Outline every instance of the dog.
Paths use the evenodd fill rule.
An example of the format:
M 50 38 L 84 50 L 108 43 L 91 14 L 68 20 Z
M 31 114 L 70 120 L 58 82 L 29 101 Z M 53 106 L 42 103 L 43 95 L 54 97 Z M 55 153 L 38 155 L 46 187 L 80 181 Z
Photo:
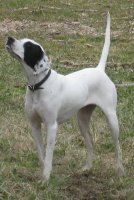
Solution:
M 51 64 L 42 46 L 36 42 L 30 39 L 17 39 L 9 36 L 6 43 L 6 48 L 9 53 L 23 65 L 28 82 L 26 94 L 25 108 L 29 122 L 30 122 L 34 139 L 37 147 L 39 158 L 43 168 L 43 172 L 42 175 L 45 181 L 49 180 L 51 174 L 53 154 L 58 126 L 58 124 L 62 123 L 74 115 L 77 114 L 78 123 L 81 133 L 84 138 L 87 149 L 87 160 L 83 170 L 90 170 L 92 166 L 93 154 L 93 150 L 92 137 L 89 130 L 89 122 L 92 114 L 96 106 L 99 106 L 107 117 L 111 130 L 113 142 L 115 146 L 117 169 L 119 176 L 124 175 L 124 170 L 122 162 L 122 154 L 119 142 L 119 132 L 118 119 L 116 114 L 117 96 L 116 89 L 114 84 L 105 73 L 105 68 L 110 45 L 110 15 L 108 12 L 107 17 L 107 22 L 104 45 L 99 63 L 96 68 L 88 68 L 66 75 L 62 75 L 51 69 Z M 45 122 L 47 129 L 47 142 L 46 149 L 44 146 L 41 131 L 41 124 Z

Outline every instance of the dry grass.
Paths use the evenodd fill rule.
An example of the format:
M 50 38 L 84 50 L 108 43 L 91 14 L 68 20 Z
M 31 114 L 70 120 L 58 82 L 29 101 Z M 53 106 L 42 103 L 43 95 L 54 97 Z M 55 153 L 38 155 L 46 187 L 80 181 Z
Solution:
M 84 200 L 95 199 L 100 200 L 104 199 L 113 200 L 134 200 L 134 156 L 133 152 L 134 148 L 133 132 L 134 110 L 133 101 L 134 95 L 133 84 L 134 80 L 133 55 L 133 10 L 134 6 L 132 1 L 103 1 L 64 1 L 57 0 L 55 1 L 39 1 L 35 0 L 21 1 L 7 0 L 7 4 L 3 1 L 0 2 L 0 9 L 1 13 L 0 20 L 0 56 L 0 141 L 0 200 L 35 200 L 77 200 L 75 199 Z M 17 37 L 29 37 L 35 39 L 43 45 L 52 58 L 53 64 L 53 68 L 60 72 L 65 74 L 89 66 L 95 66 L 98 62 L 102 45 L 102 39 L 104 34 L 106 10 L 110 10 L 112 18 L 112 42 L 108 61 L 107 72 L 112 79 L 116 84 L 125 83 L 131 83 L 130 87 L 117 87 L 118 95 L 118 113 L 120 124 L 120 130 L 121 134 L 120 138 L 123 151 L 123 160 L 126 172 L 126 176 L 122 178 L 117 178 L 114 169 L 114 148 L 111 140 L 111 136 L 103 113 L 98 108 L 94 113 L 92 119 L 90 128 L 92 132 L 94 140 L 94 167 L 90 173 L 84 173 L 80 171 L 86 159 L 86 151 L 83 138 L 80 136 L 76 120 L 73 118 L 68 122 L 59 127 L 56 146 L 54 155 L 53 170 L 49 184 L 42 184 L 40 181 L 40 174 L 35 145 L 31 134 L 31 130 L 26 120 L 23 103 L 25 94 L 25 87 L 26 81 L 22 73 L 22 69 L 16 61 L 13 61 L 5 51 L 4 46 L 7 35 L 13 35 Z M 45 144 L 45 128 L 43 128 L 44 142 Z

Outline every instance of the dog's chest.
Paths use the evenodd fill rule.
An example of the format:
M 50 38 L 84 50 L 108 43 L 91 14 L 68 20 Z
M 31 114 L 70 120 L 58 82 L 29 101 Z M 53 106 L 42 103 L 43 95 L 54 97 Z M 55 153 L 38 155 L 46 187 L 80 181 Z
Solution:
M 32 100 L 32 110 L 38 112 L 40 105 L 40 99 L 35 96 Z
M 44 98 L 42 102 L 42 97 L 40 93 L 41 92 L 35 92 L 31 93 L 30 91 L 30 93 L 28 92 L 26 96 L 25 108 L 27 113 L 29 114 L 29 112 L 31 116 L 33 116 L 37 115 L 41 117 L 42 117 L 42 110 L 46 109 L 45 108 L 44 104 L 42 103 L 44 100 Z
M 41 107 L 40 98 L 38 98 L 38 95 L 33 95 L 32 97 L 31 95 L 30 101 L 28 106 L 31 108 L 31 112 L 35 115 L 36 114 L 40 115 L 39 114 Z

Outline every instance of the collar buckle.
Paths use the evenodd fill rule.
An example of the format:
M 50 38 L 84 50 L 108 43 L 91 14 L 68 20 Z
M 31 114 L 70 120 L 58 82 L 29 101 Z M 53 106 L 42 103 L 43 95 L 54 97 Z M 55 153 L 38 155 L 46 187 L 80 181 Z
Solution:
M 28 85 L 28 88 L 32 91 L 36 90 L 35 89 L 35 86 L 33 85 Z
M 45 89 L 41 87 L 40 87 L 45 81 L 46 83 L 46 81 L 49 77 L 51 73 L 51 69 L 50 68 L 46 76 L 39 82 L 34 85 L 28 85 L 28 88 L 33 92 L 36 90 L 41 89 Z

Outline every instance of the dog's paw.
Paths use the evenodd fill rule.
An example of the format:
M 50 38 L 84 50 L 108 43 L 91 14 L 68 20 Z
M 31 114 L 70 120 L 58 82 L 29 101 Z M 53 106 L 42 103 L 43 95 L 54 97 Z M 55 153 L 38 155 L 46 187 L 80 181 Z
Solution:
M 92 167 L 92 165 L 86 164 L 83 168 L 82 166 L 82 170 L 83 172 L 90 171 Z
M 48 171 L 44 170 L 42 176 L 42 181 L 45 183 L 49 181 L 50 177 L 50 171 Z

